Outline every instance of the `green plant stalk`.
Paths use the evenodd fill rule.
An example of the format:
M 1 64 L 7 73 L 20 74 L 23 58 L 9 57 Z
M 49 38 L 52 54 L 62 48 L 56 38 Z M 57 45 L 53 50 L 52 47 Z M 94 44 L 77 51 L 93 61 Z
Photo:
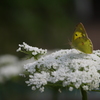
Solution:
M 82 100 L 88 100 L 87 97 L 87 93 L 84 89 L 83 91 L 83 88 L 81 88 Z

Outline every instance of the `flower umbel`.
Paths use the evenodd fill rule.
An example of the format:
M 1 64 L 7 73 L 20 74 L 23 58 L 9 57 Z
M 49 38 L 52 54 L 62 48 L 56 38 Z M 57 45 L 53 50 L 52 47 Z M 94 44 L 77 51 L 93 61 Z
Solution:
M 20 52 L 18 51 L 23 52 L 29 55 L 31 59 L 31 57 L 34 57 L 36 59 L 40 58 L 41 55 L 45 55 L 47 52 L 46 48 L 45 50 L 44 50 L 40 48 L 40 49 L 36 47 L 34 47 L 27 45 L 24 41 L 22 45 L 20 43 L 19 45 L 19 49 L 18 47 L 17 52 Z
M 26 64 L 24 67 L 29 74 L 29 80 L 25 82 L 30 86 L 31 85 L 33 90 L 39 89 L 42 93 L 44 91 L 45 85 L 48 85 L 50 83 L 55 85 L 59 83 L 61 87 L 69 87 L 69 90 L 72 91 L 75 87 L 76 89 L 83 88 L 83 90 L 86 90 L 90 91 L 96 89 L 100 88 L 99 87 L 100 79 L 100 50 L 96 50 L 92 53 L 94 54 L 89 54 L 81 53 L 81 52 L 74 49 L 68 49 L 64 50 L 60 50 L 53 53 L 40 58 L 32 63 Z

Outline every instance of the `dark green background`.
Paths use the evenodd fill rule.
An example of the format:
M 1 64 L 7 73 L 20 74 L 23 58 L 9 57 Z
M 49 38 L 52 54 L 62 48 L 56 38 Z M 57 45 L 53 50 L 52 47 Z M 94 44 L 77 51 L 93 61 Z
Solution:
M 75 1 L 73 0 L 2 0 L 0 4 L 0 47 L 1 47 L 0 51 L 0 55 L 5 54 L 12 54 L 20 56 L 22 54 L 16 53 L 16 49 L 18 48 L 18 44 L 22 44 L 22 42 L 25 42 L 32 46 L 41 47 L 41 48 L 50 49 L 69 48 L 68 39 L 72 40 L 71 39 L 71 37 L 73 33 L 75 26 L 81 21 L 85 22 L 84 21 L 84 17 L 83 19 L 79 16 L 77 15 Z

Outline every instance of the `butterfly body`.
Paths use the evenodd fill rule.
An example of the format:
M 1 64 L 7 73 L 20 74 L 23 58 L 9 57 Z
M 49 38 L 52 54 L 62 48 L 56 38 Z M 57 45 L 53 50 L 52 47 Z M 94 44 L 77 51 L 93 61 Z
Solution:
M 87 54 L 91 54 L 93 51 L 93 46 L 91 40 L 89 39 L 84 27 L 82 23 L 80 23 L 77 25 L 72 38 L 72 47 L 81 51 Z

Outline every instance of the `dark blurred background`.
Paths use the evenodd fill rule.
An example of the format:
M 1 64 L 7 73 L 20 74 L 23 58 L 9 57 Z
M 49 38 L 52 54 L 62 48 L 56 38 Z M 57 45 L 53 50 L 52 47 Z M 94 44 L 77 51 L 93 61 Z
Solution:
M 71 40 L 72 35 L 74 31 L 75 26 L 81 21 L 84 25 L 89 36 L 93 43 L 94 47 L 94 49 L 100 49 L 100 44 L 99 46 L 100 40 L 100 4 L 99 0 L 4 0 L 0 1 L 0 47 L 1 45 L 0 51 L 0 55 L 11 54 L 21 58 L 25 55 L 21 53 L 17 53 L 16 50 L 18 48 L 18 44 L 22 44 L 22 42 L 25 42 L 30 45 L 33 46 L 50 50 L 57 49 L 65 49 L 70 48 L 69 44 L 68 43 L 68 39 Z M 31 91 L 30 87 L 26 87 L 28 86 L 23 82 L 25 81 L 22 77 L 22 79 L 18 78 L 14 78 L 2 84 L 0 84 L 0 100 L 41 100 L 46 98 L 49 100 L 53 100 L 54 96 L 52 97 L 52 93 L 55 95 L 54 91 L 50 92 L 53 90 L 48 90 L 44 93 L 36 92 Z M 76 100 L 81 100 L 81 96 L 80 92 L 65 92 L 61 94 L 55 99 L 62 100 L 75 100 L 76 97 L 78 99 Z M 90 97 L 89 96 L 90 100 L 100 100 L 100 97 L 95 93 L 93 93 L 95 95 L 90 95 L 91 93 L 89 93 Z
M 30 45 L 47 49 L 57 49 L 70 48 L 70 46 L 68 44 L 68 39 L 72 40 L 71 39 L 75 26 L 80 22 L 82 22 L 84 25 L 86 29 L 89 36 L 93 42 L 94 46 L 94 49 L 100 49 L 99 43 L 100 41 L 99 37 L 100 27 L 99 29 L 100 23 L 99 25 L 100 19 L 100 4 L 98 0 L 23 0 L 25 1 L 19 0 L 4 0 L 0 1 L 0 44 L 1 48 L 0 51 L 0 55 L 9 53 L 12 54 L 19 56 L 22 54 L 20 53 L 16 53 L 16 49 L 18 48 L 18 44 L 20 44 L 23 42 L 25 42 Z

